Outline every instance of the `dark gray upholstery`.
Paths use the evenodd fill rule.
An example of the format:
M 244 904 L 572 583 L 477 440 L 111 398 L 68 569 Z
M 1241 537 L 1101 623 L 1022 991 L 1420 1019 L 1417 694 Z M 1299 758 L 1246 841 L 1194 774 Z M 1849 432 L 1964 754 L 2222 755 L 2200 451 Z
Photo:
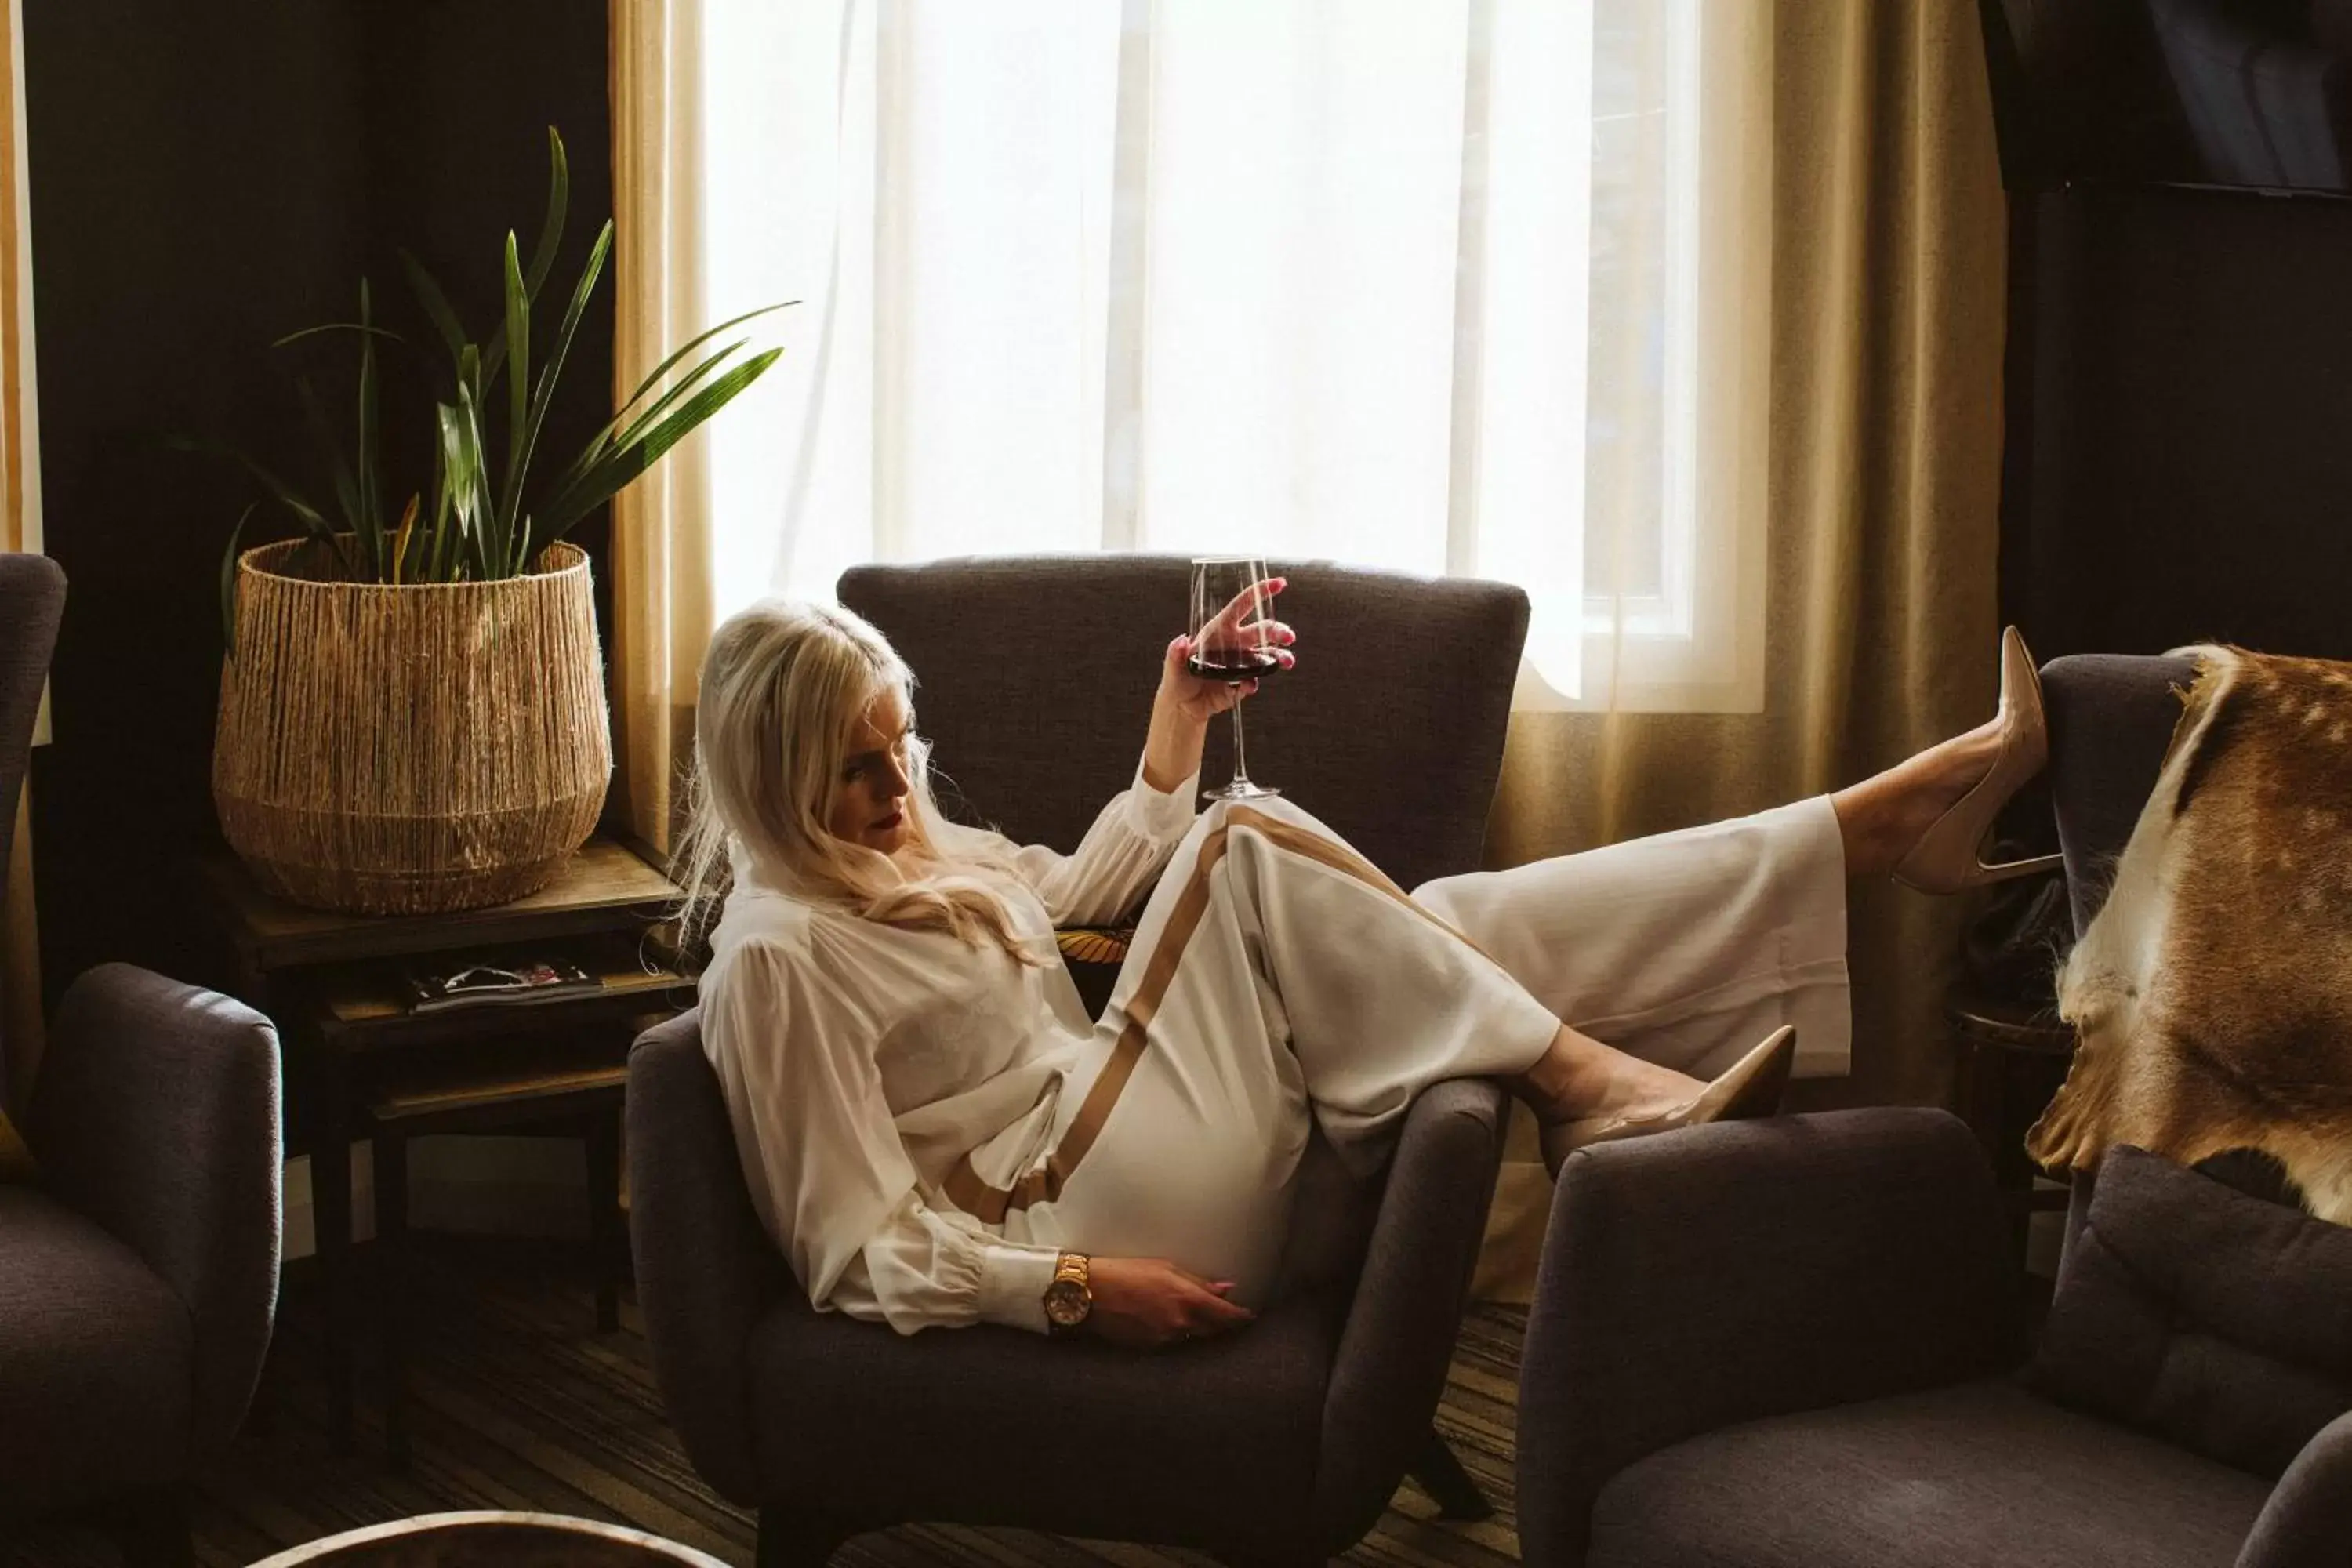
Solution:
M 194 1341 L 189 1315 L 176 1296 L 130 1247 L 48 1195 L 30 1187 L 0 1185 L 0 1397 L 7 1415 L 0 1422 L 0 1518 L 75 1508 L 121 1492 L 166 1484 L 184 1472 L 188 1463 Z
M 2239 1559 L 2240 1568 L 2337 1568 L 2347 1560 L 2347 1542 L 2352 1542 L 2352 1412 L 2346 1413 L 2315 1437 L 2280 1479 L 2249 1535 Z
M 956 788 L 940 792 L 952 814 L 959 792 L 971 813 L 1017 839 L 1070 848 L 1107 799 L 1132 778 L 1165 645 L 1185 630 L 1190 566 L 1181 556 L 1116 555 L 955 559 L 915 566 L 857 566 L 841 577 L 840 600 L 883 630 L 917 676 L 917 721 Z M 1298 670 L 1265 681 L 1248 705 L 1247 742 L 1252 775 L 1297 799 L 1404 888 L 1477 867 L 1529 610 L 1521 589 L 1490 581 L 1423 579 L 1310 562 L 1272 562 L 1268 570 L 1290 578 L 1276 609 L 1300 632 Z M 1060 655 L 1026 672 L 999 652 L 1010 637 L 1041 637 L 1043 626 Z M 1212 785 L 1230 775 L 1229 724 L 1213 723 L 1202 778 Z
M 1070 1534 L 1229 1547 L 1271 1529 L 1304 1544 L 1314 1483 L 1316 1432 L 1333 1338 L 1328 1312 L 1309 1299 L 1271 1307 L 1248 1331 L 1146 1355 L 1089 1341 L 1061 1344 L 992 1325 L 898 1340 L 797 1303 L 763 1320 L 749 1349 L 753 1384 L 772 1405 L 790 1397 L 793 1419 L 761 1427 L 762 1492 L 768 1507 L 801 1498 L 845 1521 L 885 1523 L 906 1518 L 1048 1527 Z
M 2154 784 L 2183 707 L 2181 696 L 2195 677 L 2195 664 L 2187 658 L 2081 654 L 2054 659 L 2041 670 L 2051 740 L 2050 783 L 2053 806 L 2065 865 L 2075 931 L 2084 931 L 2108 895 L 2114 870 Z M 2065 1230 L 2068 1244 L 2078 1231 L 2095 1191 L 2095 1177 L 2077 1174 L 2071 1192 Z
M 179 1299 L 194 1329 L 191 1436 L 199 1447 L 226 1440 L 243 1419 L 268 1346 L 277 1291 L 282 1163 L 278 1039 L 269 1020 L 240 1002 L 126 964 L 110 963 L 89 970 L 69 986 L 55 1017 L 24 1130 L 47 1191 L 129 1246 Z
M 1570 1160 L 1555 1200 L 1523 1366 L 1518 1464 L 1522 1555 L 1536 1566 L 1809 1568 L 1902 1563 L 1930 1568 L 2086 1563 L 2303 1568 L 2352 1562 L 2352 1415 L 2339 1416 L 2305 1444 L 2277 1483 L 2055 1404 L 1994 1373 L 2011 1361 L 2011 1285 L 1988 1169 L 1969 1134 L 1941 1112 L 1880 1110 L 1693 1131 L 1585 1152 Z M 2057 660 L 2042 673 L 2052 718 L 2053 793 L 2080 924 L 2094 915 L 2179 713 L 2180 659 L 2086 658 Z M 2343 1335 L 2343 1290 L 2325 1270 L 2282 1290 L 2291 1248 L 2269 1278 L 2272 1299 L 2300 1316 L 2254 1337 L 2289 1340 L 2309 1363 Z M 2088 1177 L 2076 1179 L 2074 1220 L 2098 1201 Z M 2185 1229 L 2175 1244 L 2190 1251 L 2213 1241 Z
M 2179 1563 L 2229 1565 L 2268 1493 L 2260 1479 L 2201 1461 L 2154 1439 L 2052 1407 L 2005 1380 L 1990 1380 L 1780 1416 L 1719 1429 L 1633 1464 L 1610 1481 L 1594 1506 L 1592 1561 L 1623 1568 L 1682 1568 L 1734 1563 L 1757 1568 L 1889 1568 L 1913 1563 L 1951 1568 L 2162 1568 Z
M 0 1518 L 24 1516 L 183 1485 L 197 1453 L 227 1439 L 243 1419 L 268 1340 L 276 1294 L 280 1212 L 279 1063 L 275 1032 L 264 1017 L 228 999 L 122 964 L 104 964 L 77 978 L 59 1005 L 20 1126 L 40 1168 L 38 1187 L 0 1187 Z M 0 555 L 0 780 L 11 821 L 37 696 L 63 601 L 63 580 L 46 560 Z
M 26 1516 L 184 1482 L 198 1455 L 230 1437 L 244 1418 L 268 1343 L 275 1306 L 280 1215 L 279 1071 L 276 1036 L 267 1020 L 236 1002 L 124 964 L 104 964 L 71 985 L 54 1022 L 23 1130 L 40 1167 L 39 1189 L 0 1188 L 0 1517 Z
M 2031 1372 L 2036 1390 L 2088 1413 L 2140 1427 L 2200 1455 L 2272 1479 L 2277 1478 L 2317 1434 L 2352 1405 L 2352 1229 L 2314 1218 L 2297 1208 L 2250 1195 L 2138 1149 L 2121 1146 L 2105 1156 L 2085 1224 L 2070 1243 Z
M 1430 1433 L 1499 1160 L 1505 1097 L 1487 1080 L 1438 1083 L 1413 1102 L 1382 1184 L 1351 1188 L 1326 1163 L 1306 1172 L 1276 1301 L 1245 1331 L 1150 1354 L 985 1327 L 911 1335 L 813 1310 L 753 1216 L 720 1095 L 690 1014 L 642 1037 L 632 1055 L 628 1106 L 633 1235 L 640 1300 L 667 1407 L 697 1468 L 727 1497 L 761 1507 L 763 1552 L 782 1562 L 852 1531 L 911 1519 L 1015 1524 L 1070 1533 L 1193 1545 L 1250 1561 L 1319 1561 L 1355 1542 L 1378 1515 Z M 958 562 L 847 573 L 841 596 L 890 637 L 917 673 L 919 723 L 975 816 L 1024 838 L 1068 846 L 1135 770 L 1161 650 L 1182 629 L 1188 571 L 1182 561 L 1139 557 Z M 1528 612 L 1523 594 L 1490 584 L 1433 583 L 1301 564 L 1282 609 L 1302 630 L 1302 674 L 1271 681 L 1253 705 L 1252 768 L 1342 831 L 1406 885 L 1476 867 Z M 1070 666 L 978 657 L 975 652 L 1045 616 L 1081 658 Z M 1391 635 L 1446 650 L 1444 658 L 1394 659 Z
M 2114 868 L 2152 788 L 2182 706 L 2179 695 L 2194 678 L 2195 665 L 2189 659 L 2107 655 L 2079 655 L 2054 659 L 2041 671 L 2051 743 L 2050 784 L 2076 930 L 2084 930 L 2106 897 Z
M 1385 1506 L 1440 1401 L 1499 1166 L 1507 1100 L 1498 1087 L 1487 1080 L 1453 1080 L 1425 1089 L 1412 1108 L 1338 1346 L 1322 1413 L 1316 1513 L 1323 1552 L 1336 1553 L 1368 1531 Z
M 19 795 L 25 779 L 35 723 L 64 606 L 67 587 L 61 570 L 45 555 L 16 552 L 0 553 L 0 896 L 5 893 Z M 0 1110 L 16 1110 L 8 1102 L 11 1076 L 5 1049 L 0 1049 Z
M 919 1519 L 1026 1525 L 1073 1533 L 1318 1558 L 1345 1549 L 1378 1517 L 1427 1429 L 1438 1399 L 1500 1152 L 1502 1094 L 1491 1082 L 1457 1080 L 1431 1087 L 1409 1111 L 1356 1289 L 1293 1294 L 1244 1331 L 1171 1351 L 1139 1354 L 1086 1342 L 1066 1344 L 989 1326 L 910 1336 L 811 1309 L 751 1212 L 720 1093 L 690 1012 L 641 1037 L 632 1054 L 628 1108 L 632 1234 L 640 1304 L 665 1404 L 695 1467 L 723 1496 L 841 1532 Z
M 632 1049 L 625 1112 L 635 1290 L 668 1415 L 698 1472 L 722 1496 L 749 1506 L 760 1501 L 753 1391 L 746 1362 L 752 1333 L 769 1311 L 790 1300 L 796 1287 L 785 1260 L 763 1233 L 752 1206 L 719 1086 L 702 1052 L 697 1012 L 690 1010 L 641 1036 Z
M 1563 1166 L 1546 1238 L 1523 1357 L 1517 1434 L 1519 1535 L 1528 1563 L 1580 1563 L 1593 1502 L 1612 1476 L 1638 1459 L 1721 1426 L 1818 1405 L 1870 1399 L 1984 1376 L 2015 1357 L 2005 1229 L 1993 1181 L 1971 1133 L 1940 1110 L 1874 1109 L 1709 1127 L 1580 1151 Z

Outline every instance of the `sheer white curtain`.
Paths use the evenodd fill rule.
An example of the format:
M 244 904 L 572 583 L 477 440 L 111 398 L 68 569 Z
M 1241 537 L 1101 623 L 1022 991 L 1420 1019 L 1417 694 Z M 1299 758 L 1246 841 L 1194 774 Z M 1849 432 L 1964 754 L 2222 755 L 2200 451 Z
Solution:
M 784 298 L 785 361 L 709 434 L 718 613 L 772 590 L 823 598 L 846 564 L 980 552 L 1234 549 L 1519 582 L 1534 603 L 1525 705 L 1748 710 L 1760 700 L 1765 156 L 1750 0 L 700 0 L 704 284 L 712 318 Z

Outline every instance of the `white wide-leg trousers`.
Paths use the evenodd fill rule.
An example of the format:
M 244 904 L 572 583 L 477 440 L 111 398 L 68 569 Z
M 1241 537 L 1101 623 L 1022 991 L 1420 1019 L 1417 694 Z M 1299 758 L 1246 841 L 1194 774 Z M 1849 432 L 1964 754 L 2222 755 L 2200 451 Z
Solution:
M 1504 871 L 1444 879 L 1409 898 L 1304 810 L 1276 799 L 1213 806 L 1196 822 L 1148 903 L 1110 1002 L 1047 1119 L 1012 1129 L 971 1154 L 961 1200 L 1018 1238 L 1113 1256 L 1168 1257 L 1203 1277 L 1237 1280 L 1236 1300 L 1261 1300 L 1283 1250 L 1294 1175 L 1315 1117 L 1342 1160 L 1361 1173 L 1379 1168 L 1415 1094 L 1444 1078 L 1520 1073 L 1543 1053 L 1563 1021 L 1620 1048 L 1705 1076 L 1785 1021 L 1798 1024 L 1805 1056 L 1843 1060 L 1848 1041 L 1843 849 L 1827 800 Z

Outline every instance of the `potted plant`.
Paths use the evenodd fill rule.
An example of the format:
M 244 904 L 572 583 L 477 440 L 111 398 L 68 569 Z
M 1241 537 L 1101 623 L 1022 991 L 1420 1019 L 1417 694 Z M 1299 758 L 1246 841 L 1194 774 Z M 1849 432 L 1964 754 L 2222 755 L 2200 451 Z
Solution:
M 712 339 L 764 310 L 714 326 L 660 364 L 584 447 L 559 468 L 538 459 L 551 397 L 608 254 L 614 226 L 604 224 L 550 339 L 533 317 L 562 237 L 570 184 L 562 140 L 551 127 L 548 211 L 528 265 L 509 231 L 503 258 L 503 317 L 485 337 L 468 332 L 431 274 L 404 251 L 408 280 L 447 358 L 436 368 L 430 481 L 396 504 L 380 443 L 379 343 L 408 345 L 377 322 L 364 279 L 358 319 L 295 333 L 278 347 L 322 332 L 350 333 L 358 350 L 355 426 L 349 456 L 306 379 L 296 385 L 332 482 L 331 513 L 251 459 L 210 443 L 185 442 L 234 456 L 302 530 L 299 537 L 239 552 L 251 506 L 232 534 L 220 578 L 226 644 L 213 767 L 214 801 L 227 841 L 270 890 L 303 904 L 373 913 L 425 913 L 508 901 L 546 884 L 595 827 L 612 767 L 604 692 L 586 555 L 564 535 L 764 373 L 781 350 L 742 354 L 743 338 L 686 363 Z

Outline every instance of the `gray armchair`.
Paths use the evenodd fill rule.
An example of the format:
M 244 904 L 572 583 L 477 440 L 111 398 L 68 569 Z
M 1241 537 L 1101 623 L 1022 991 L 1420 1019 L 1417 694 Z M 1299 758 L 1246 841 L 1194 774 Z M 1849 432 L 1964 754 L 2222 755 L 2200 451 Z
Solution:
M 2000 1205 L 1982 1152 L 1961 1124 L 1938 1110 L 1879 1109 L 1728 1126 L 1593 1149 L 1570 1158 L 1558 1188 L 1523 1360 L 1518 1439 L 1518 1513 L 1525 1561 L 1543 1568 L 1694 1564 L 1820 1568 L 1903 1563 L 1946 1568 L 2073 1568 L 2088 1563 L 2304 1568 L 2352 1562 L 2352 1413 L 2319 1432 L 2281 1477 L 2256 1475 L 2048 1401 L 2013 1375 L 2024 1352 Z M 2168 689 L 2188 673 L 2184 661 L 2100 657 L 2057 659 L 2044 673 L 2053 731 L 2053 784 L 2078 927 L 2089 920 L 2153 781 L 2179 706 Z M 2075 1182 L 2070 1248 L 2095 1184 Z
M 242 1422 L 269 1337 L 278 1273 L 280 1161 L 278 1044 L 268 1021 L 231 1000 L 121 963 L 87 972 L 69 987 L 54 1019 L 29 1104 L 11 1109 L 39 1166 L 37 1184 L 0 1185 L 0 1523 L 93 1506 L 122 1533 L 134 1561 L 184 1562 L 188 1552 L 184 1490 L 195 1458 L 226 1440 Z M 46 558 L 0 554 L 0 876 L 41 686 L 64 599 L 64 578 Z
M 752 1214 L 722 1103 L 690 1014 L 648 1033 L 633 1052 L 627 1111 L 637 1289 L 665 1405 L 696 1468 L 722 1496 L 760 1508 L 761 1563 L 821 1563 L 848 1533 L 911 1520 L 998 1524 L 1205 1548 L 1237 1563 L 1318 1563 L 1362 1536 L 1409 1469 L 1454 1509 L 1482 1506 L 1432 1428 L 1499 1159 L 1504 1095 L 1484 1079 L 1435 1084 L 1412 1106 L 1384 1182 L 1369 1191 L 1348 1184 L 1318 1136 L 1304 1173 L 1280 1297 L 1245 1331 L 1148 1355 L 1089 1342 L 1055 1343 L 991 1325 L 900 1338 L 884 1327 L 813 1311 Z M 1134 770 L 1160 649 L 1181 626 L 1188 569 L 1181 560 L 1130 557 L 951 562 L 917 568 L 857 568 L 841 581 L 842 599 L 883 628 L 918 673 L 918 719 L 961 795 L 1017 837 L 1068 846 Z M 1269 682 L 1250 710 L 1253 773 L 1295 795 L 1405 885 L 1476 866 L 1528 614 L 1524 595 L 1498 584 L 1412 580 L 1311 564 L 1293 567 L 1283 613 L 1302 628 L 1302 673 Z M 992 641 L 1034 637 L 1048 624 L 1066 662 L 991 654 Z

